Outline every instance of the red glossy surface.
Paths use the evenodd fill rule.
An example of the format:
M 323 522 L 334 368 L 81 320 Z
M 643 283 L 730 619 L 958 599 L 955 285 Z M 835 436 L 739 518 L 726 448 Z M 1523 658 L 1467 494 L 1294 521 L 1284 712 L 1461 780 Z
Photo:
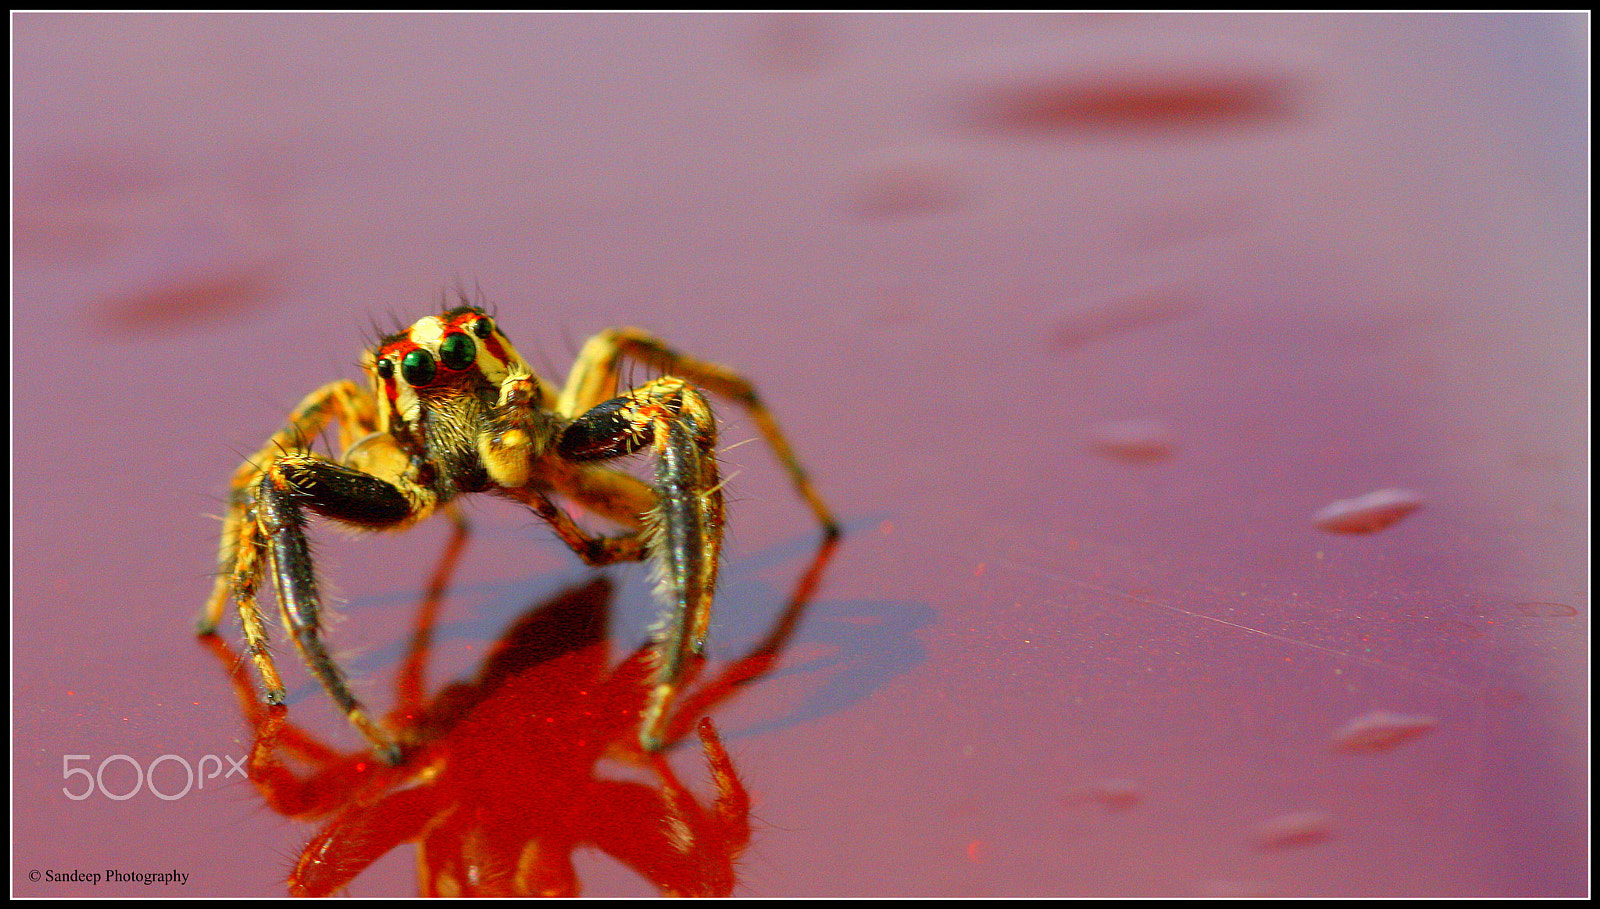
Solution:
M 20 895 L 277 895 L 317 825 L 280 818 L 235 774 L 167 800 L 133 787 L 136 766 L 172 796 L 206 755 L 243 760 L 251 741 L 222 666 L 188 631 L 207 591 L 226 477 L 305 392 L 354 368 L 371 323 L 429 312 L 452 282 L 480 286 L 525 354 L 558 375 L 584 335 L 631 322 L 755 377 L 849 531 L 775 672 L 712 710 L 732 763 L 755 803 L 735 892 L 754 895 L 1579 895 L 1587 889 L 1587 362 L 1584 21 L 1574 17 L 128 17 L 15 17 L 13 892 Z M 522 610 L 590 577 L 533 517 L 493 501 L 468 510 L 476 529 L 440 618 L 429 683 L 471 678 Z M 807 562 L 816 531 L 758 442 L 727 451 L 734 510 L 712 654 L 727 662 L 764 635 Z M 442 523 L 390 538 L 316 537 L 343 618 L 330 633 L 366 695 L 386 707 L 417 602 L 446 534 Z M 355 750 L 355 736 L 287 652 L 291 721 L 334 749 Z M 1319 511 L 1388 488 L 1421 499 L 1417 509 L 1359 535 L 1319 529 Z M 611 607 L 614 660 L 642 638 L 652 613 L 644 570 L 625 568 Z M 416 893 L 415 847 L 393 848 L 348 886 L 356 896 Z M 574 872 L 589 895 L 657 892 L 602 851 L 578 849 Z M 690 792 L 711 793 L 706 760 L 691 743 L 668 758 Z M 183 883 L 49 881 L 47 873 L 187 874 Z M 633 766 L 601 764 L 600 775 L 656 786 Z M 727 407 L 729 443 L 755 432 Z

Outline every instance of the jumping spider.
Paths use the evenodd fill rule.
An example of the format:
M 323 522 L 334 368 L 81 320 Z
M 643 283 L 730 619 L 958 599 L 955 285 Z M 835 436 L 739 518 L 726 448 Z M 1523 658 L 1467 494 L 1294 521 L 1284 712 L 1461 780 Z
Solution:
M 218 577 L 200 622 L 201 634 L 214 634 L 230 596 L 237 604 L 249 653 L 262 679 L 269 704 L 281 704 L 286 694 L 273 660 L 256 595 L 264 571 L 274 579 L 282 619 L 309 669 L 382 759 L 398 764 L 401 750 L 352 694 L 320 635 L 321 604 L 305 531 L 307 511 L 362 530 L 404 530 L 468 493 L 493 493 L 521 503 L 550 524 L 562 541 L 590 566 L 651 558 L 659 575 L 665 607 L 652 686 L 638 727 L 641 747 L 659 750 L 668 707 L 694 661 L 703 655 L 719 562 L 725 508 L 716 457 L 717 427 L 704 391 L 728 398 L 747 410 L 830 539 L 840 532 L 750 381 L 723 367 L 679 354 L 640 329 L 624 328 L 603 331 L 585 344 L 561 390 L 534 374 L 488 313 L 463 304 L 385 338 L 362 358 L 372 391 L 345 380 L 329 383 L 302 400 L 283 429 L 237 469 L 221 536 Z M 617 537 L 591 534 L 551 500 L 553 493 L 628 529 Z M 603 465 L 648 447 L 656 458 L 654 484 Z M 616 397 L 621 364 L 628 357 L 663 376 Z M 311 451 L 309 441 L 333 424 L 343 455 L 337 463 Z

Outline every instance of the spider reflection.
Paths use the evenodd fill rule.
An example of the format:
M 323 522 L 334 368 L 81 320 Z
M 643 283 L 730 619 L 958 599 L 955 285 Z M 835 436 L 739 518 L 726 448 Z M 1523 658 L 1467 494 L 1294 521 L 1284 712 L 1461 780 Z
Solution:
M 321 823 L 288 875 L 292 895 L 332 895 L 400 843 L 416 841 L 419 890 L 423 895 L 576 895 L 580 888 L 572 857 L 578 847 L 595 847 L 636 871 L 665 895 L 728 896 L 736 883 L 734 866 L 750 839 L 749 797 L 705 712 L 771 668 L 812 594 L 834 546 L 830 541 L 817 551 L 773 629 L 755 648 L 703 685 L 688 688 L 664 728 L 669 746 L 696 730 L 714 792 L 703 801 L 680 782 L 662 755 L 642 749 L 638 737 L 641 710 L 652 688 L 653 654 L 648 644 L 612 666 L 606 629 L 612 586 L 603 576 L 571 588 L 534 607 L 508 629 L 472 679 L 447 685 L 430 699 L 423 699 L 423 679 L 437 607 L 465 536 L 459 527 L 420 610 L 410 652 L 397 674 L 396 707 L 386 724 L 405 748 L 406 761 L 394 767 L 373 759 L 369 749 L 338 753 L 287 721 L 284 707 L 265 705 L 253 691 L 244 664 L 218 636 L 202 640 L 229 668 L 239 703 L 256 736 L 249 760 L 250 780 L 271 808 L 284 816 Z M 640 767 L 650 782 L 601 776 L 602 759 Z

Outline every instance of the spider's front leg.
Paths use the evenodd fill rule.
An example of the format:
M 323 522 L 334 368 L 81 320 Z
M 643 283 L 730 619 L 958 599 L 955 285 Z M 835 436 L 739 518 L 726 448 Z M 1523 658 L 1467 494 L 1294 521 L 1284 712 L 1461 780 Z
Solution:
M 425 489 L 402 480 L 394 482 L 307 453 L 279 457 L 264 471 L 253 491 L 252 517 L 240 546 L 251 548 L 253 562 L 264 559 L 275 583 L 282 619 L 302 657 L 334 702 L 388 763 L 398 764 L 401 756 L 399 747 L 380 729 L 351 690 L 321 637 L 321 600 L 305 530 L 305 510 L 354 526 L 377 530 L 402 528 L 428 515 L 436 504 Z M 237 575 L 236 594 L 243 612 L 247 598 L 252 606 L 256 577 Z
M 591 409 L 566 427 L 557 443 L 556 456 L 572 463 L 624 457 L 649 445 L 656 458 L 653 507 L 644 513 L 643 539 L 659 576 L 660 591 L 668 609 L 658 631 L 655 679 L 640 725 L 640 744 L 650 752 L 661 748 L 669 704 L 704 651 L 719 564 L 724 518 L 723 496 L 715 454 L 717 425 L 704 395 L 681 378 L 665 377 Z M 567 485 L 559 490 L 588 506 L 594 496 L 583 486 Z
M 377 418 L 373 399 L 353 382 L 343 380 L 330 383 L 306 396 L 290 415 L 286 427 L 275 434 L 256 452 L 238 467 L 231 481 L 229 510 L 224 518 L 218 557 L 218 569 L 212 593 L 197 624 L 200 635 L 215 634 L 229 598 L 236 588 L 235 579 L 242 569 L 246 576 L 254 577 L 253 566 L 240 564 L 252 555 L 243 541 L 246 525 L 250 523 L 252 489 L 262 476 L 264 467 L 286 452 L 304 449 L 309 441 L 331 424 L 337 425 L 341 450 L 348 450 L 359 439 L 375 432 Z M 253 654 L 266 640 L 260 630 L 259 615 L 253 621 L 248 615 L 245 619 L 245 630 Z M 269 693 L 280 685 L 269 684 Z
M 273 659 L 256 595 L 263 573 L 270 573 L 276 582 L 281 611 L 299 649 L 324 686 L 356 725 L 387 758 L 396 756 L 391 743 L 375 727 L 346 686 L 320 638 L 320 601 L 304 529 L 303 508 L 358 526 L 379 529 L 402 527 L 426 515 L 433 505 L 430 493 L 403 481 L 405 458 L 378 433 L 375 400 L 352 382 L 340 381 L 324 386 L 306 397 L 290 415 L 287 425 L 239 467 L 233 478 L 230 505 L 221 534 L 216 585 L 198 624 L 201 635 L 215 634 L 228 600 L 233 598 L 241 619 L 248 652 L 262 680 L 268 704 L 282 704 L 286 692 Z M 306 452 L 309 440 L 333 425 L 349 466 L 338 465 Z M 381 479 L 380 475 L 397 477 L 395 484 Z

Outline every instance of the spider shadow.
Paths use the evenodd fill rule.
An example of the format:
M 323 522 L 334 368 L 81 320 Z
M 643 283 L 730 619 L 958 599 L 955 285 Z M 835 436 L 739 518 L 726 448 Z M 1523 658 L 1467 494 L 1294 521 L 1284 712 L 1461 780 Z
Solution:
M 766 682 L 802 678 L 808 691 L 782 713 L 723 731 L 727 737 L 734 739 L 808 725 L 822 718 L 844 712 L 899 677 L 908 675 L 927 661 L 927 652 L 917 633 L 933 623 L 938 613 L 927 603 L 889 599 L 843 599 L 822 597 L 810 602 L 788 646 L 786 663 L 765 674 Z M 772 602 L 771 590 L 746 578 L 803 558 L 807 544 L 795 541 L 779 544 L 741 560 L 739 577 L 727 580 L 718 598 L 728 604 Z M 761 634 L 762 612 L 758 609 L 723 608 L 714 636 L 735 650 Z M 847 526 L 846 540 L 860 529 Z
M 340 891 L 378 858 L 403 842 L 415 841 L 422 891 L 435 894 L 572 895 L 581 889 L 570 857 L 578 847 L 592 847 L 619 860 L 669 895 L 728 895 L 735 884 L 733 865 L 749 840 L 748 798 L 706 712 L 771 670 L 814 592 L 835 545 L 820 548 L 770 632 L 748 653 L 701 684 L 687 683 L 665 728 L 668 748 L 697 732 L 715 794 L 705 801 L 684 787 L 664 758 L 638 747 L 638 720 L 652 685 L 653 651 L 648 645 L 613 663 L 608 629 L 613 592 L 610 580 L 599 575 L 531 605 L 499 636 L 474 675 L 427 694 L 425 676 L 441 604 L 466 534 L 459 526 L 420 606 L 409 647 L 395 675 L 395 705 L 386 723 L 405 750 L 405 760 L 394 768 L 373 760 L 366 749 L 340 753 L 287 721 L 286 708 L 265 706 L 253 688 L 245 666 L 218 636 L 203 640 L 230 671 L 241 708 L 255 735 L 248 766 L 252 783 L 273 811 L 322 825 L 289 874 L 290 892 L 311 895 Z M 645 778 L 614 778 L 601 772 L 622 763 L 640 767 Z
M 723 731 L 733 739 L 799 727 L 847 710 L 893 680 L 910 673 L 927 660 L 927 652 L 917 633 L 934 622 L 936 611 L 926 603 L 891 599 L 840 599 L 815 596 L 822 580 L 823 568 L 833 560 L 834 546 L 819 547 L 813 539 L 796 537 L 741 556 L 734 571 L 725 575 L 719 586 L 711 636 L 711 652 L 731 655 L 759 649 L 762 637 L 784 627 L 786 663 L 764 671 L 769 682 L 803 676 L 807 690 L 798 700 L 786 699 L 783 712 Z M 432 639 L 479 650 L 486 637 L 485 617 L 506 613 L 507 583 L 448 586 L 455 600 L 471 594 L 483 601 L 470 617 L 433 622 Z M 660 610 L 644 572 L 624 572 L 614 590 L 608 615 L 617 625 L 612 637 L 648 626 Z M 368 651 L 349 663 L 364 675 L 372 675 L 400 662 L 403 645 L 399 642 Z M 804 568 L 786 602 L 762 577 L 809 559 L 814 563 Z M 428 601 L 437 607 L 450 566 L 442 563 L 429 584 Z M 845 540 L 876 522 L 864 519 L 847 526 Z M 308 682 L 296 695 L 315 702 L 319 689 Z M 525 589 L 537 582 L 530 580 L 513 585 Z M 782 614 L 799 603 L 791 617 Z

